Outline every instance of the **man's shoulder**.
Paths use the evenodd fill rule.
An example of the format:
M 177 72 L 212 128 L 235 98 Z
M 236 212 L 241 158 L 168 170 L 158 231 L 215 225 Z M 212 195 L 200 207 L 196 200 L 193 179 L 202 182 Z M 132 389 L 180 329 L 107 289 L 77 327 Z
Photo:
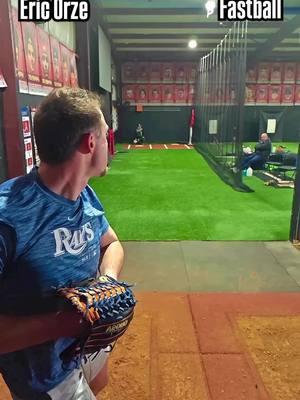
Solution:
M 5 193 L 12 190 L 18 183 L 22 177 L 17 177 L 7 180 L 0 184 L 0 194 Z
M 34 182 L 29 175 L 25 175 L 8 180 L 4 182 L 0 185 L 0 220 L 6 222 L 12 219 L 20 218 L 24 213 L 24 207 L 30 206 L 35 197 L 35 193 L 32 186 Z
M 96 208 L 96 209 L 100 209 L 103 213 L 103 206 L 97 194 L 93 188 L 89 185 L 88 184 L 82 192 L 81 195 L 85 204 L 89 204 Z
M 95 200 L 99 200 L 96 193 L 93 188 L 89 185 L 87 185 L 82 192 L 82 197 L 83 195 L 84 200 L 92 202 Z
M 15 200 L 23 185 L 22 180 L 23 177 L 17 177 L 8 180 L 0 184 L 0 208 L 1 208 L 8 204 L 11 204 L 13 200 Z
M 21 176 L 10 179 L 0 184 L 0 198 L 5 198 L 9 197 L 11 199 L 9 200 L 14 200 L 21 196 L 22 198 L 22 193 L 32 186 L 32 180 L 29 175 L 23 175 L 25 176 Z

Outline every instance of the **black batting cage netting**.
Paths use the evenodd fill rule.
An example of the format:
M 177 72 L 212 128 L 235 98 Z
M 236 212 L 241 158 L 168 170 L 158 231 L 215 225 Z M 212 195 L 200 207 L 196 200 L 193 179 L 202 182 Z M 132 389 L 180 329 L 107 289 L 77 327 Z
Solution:
M 197 82 L 195 106 L 197 122 L 195 128 L 196 149 L 204 156 L 211 166 L 223 180 L 237 190 L 244 191 L 251 191 L 242 181 L 242 173 L 237 167 L 242 154 L 243 130 L 243 113 L 245 93 L 245 83 L 247 48 L 247 21 L 234 23 L 218 46 L 200 60 L 199 70 Z
M 298 245 L 300 244 L 300 143 L 298 146 L 298 150 L 296 166 L 297 167 L 296 172 L 294 190 L 293 204 L 292 208 L 291 223 L 290 238 L 291 242 L 292 242 Z

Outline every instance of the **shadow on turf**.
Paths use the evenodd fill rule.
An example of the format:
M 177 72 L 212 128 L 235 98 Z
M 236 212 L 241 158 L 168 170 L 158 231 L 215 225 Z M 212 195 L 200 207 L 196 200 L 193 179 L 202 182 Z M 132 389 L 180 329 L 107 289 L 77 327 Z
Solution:
M 243 183 L 242 178 L 242 171 L 233 172 L 229 167 L 225 167 L 217 162 L 211 154 L 201 148 L 199 144 L 194 146 L 197 152 L 201 154 L 204 158 L 213 171 L 217 174 L 224 183 L 230 186 L 235 190 L 241 192 L 250 193 L 255 191 Z

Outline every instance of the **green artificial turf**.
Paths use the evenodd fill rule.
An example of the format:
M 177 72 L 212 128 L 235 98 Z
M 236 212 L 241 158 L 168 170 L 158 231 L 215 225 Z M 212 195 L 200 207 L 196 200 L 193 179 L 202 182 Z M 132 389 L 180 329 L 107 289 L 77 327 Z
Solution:
M 245 183 L 253 189 L 254 193 L 243 193 L 235 191 L 221 181 L 219 177 L 213 173 L 202 157 L 194 150 L 131 150 L 118 153 L 114 158 L 107 176 L 103 178 L 94 178 L 90 182 L 101 200 L 110 223 L 117 232 L 121 240 L 257 240 L 288 240 L 291 210 L 293 189 L 280 189 L 264 186 L 263 182 L 255 177 L 245 177 Z
M 284 146 L 286 151 L 288 151 L 294 153 L 298 153 L 298 148 L 299 144 L 296 142 L 272 142 L 273 147 Z M 245 147 L 249 146 L 253 148 L 254 148 L 256 143 L 254 142 L 247 142 L 249 143 L 244 143 L 244 144 Z

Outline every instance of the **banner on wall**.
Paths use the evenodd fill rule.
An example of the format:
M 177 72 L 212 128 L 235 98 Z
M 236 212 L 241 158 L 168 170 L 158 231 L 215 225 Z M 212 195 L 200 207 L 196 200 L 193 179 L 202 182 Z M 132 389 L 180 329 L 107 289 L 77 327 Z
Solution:
M 162 85 L 162 102 L 166 104 L 170 104 L 174 103 L 174 85 L 170 85 L 172 84 L 168 85 Z
M 36 25 L 32 22 L 23 22 L 21 23 L 24 48 L 26 65 L 28 84 L 28 90 L 29 94 L 35 94 L 42 95 L 44 94 L 42 89 L 41 80 L 41 76 L 39 59 L 38 50 L 38 45 Z
M 78 87 L 78 77 L 76 59 L 76 55 L 74 52 L 70 51 L 70 83 L 71 87 L 75 88 Z
M 131 62 L 126 62 L 121 66 L 122 76 L 122 83 L 138 82 L 143 83 L 149 82 L 153 84 L 158 83 L 193 83 L 196 81 L 197 71 L 197 64 L 189 62 L 175 63 L 177 62 L 141 62 L 137 63 Z
M 53 77 L 54 87 L 58 88 L 63 86 L 62 85 L 62 77 L 61 58 L 60 45 L 58 40 L 53 37 L 50 37 L 50 41 L 51 59 L 52 65 Z
M 281 100 L 281 85 L 270 85 L 269 87 L 268 102 L 271 104 L 280 104 Z
M 148 103 L 148 85 L 145 85 L 141 84 L 136 86 L 136 102 L 141 103 Z
M 149 89 L 149 103 L 161 103 L 161 86 L 159 85 L 151 85 Z
M 127 62 L 122 65 L 122 83 L 133 82 L 137 82 L 166 83 L 183 83 L 187 82 L 192 83 L 196 82 L 197 68 L 197 64 L 189 62 L 182 63 L 168 62 L 141 62 L 137 63 Z
M 272 84 L 275 83 L 281 83 L 282 81 L 282 63 L 273 63 L 271 64 L 270 77 L 270 81 Z
M 129 82 L 135 82 L 136 78 L 135 63 L 131 62 L 127 62 L 122 65 L 122 80 L 124 83 Z
M 162 64 L 162 81 L 165 82 L 173 82 L 175 77 L 175 68 L 174 63 L 169 62 L 165 62 L 163 63 Z
M 261 83 L 264 82 L 269 82 L 270 64 L 268 63 L 262 62 L 264 63 L 259 63 L 258 66 L 257 82 Z
M 182 82 L 182 83 L 186 81 L 187 79 L 187 68 L 185 63 L 177 63 L 176 66 L 176 82 Z
M 296 70 L 297 64 L 293 62 L 286 62 L 288 63 L 284 63 L 284 73 L 283 82 L 286 83 L 294 83 L 296 79 Z
M 186 69 L 187 67 L 187 79 L 189 83 L 194 83 L 196 81 L 197 71 L 197 65 L 194 63 L 188 63 Z
M 41 81 L 43 90 L 46 95 L 53 89 L 53 68 L 51 58 L 50 39 L 48 33 L 44 31 L 44 30 L 37 26 L 38 46 L 39 59 L 41 75 Z
M 135 95 L 136 89 L 135 85 L 124 85 L 122 89 L 122 94 L 123 102 L 135 103 Z
M 137 81 L 142 82 L 148 82 L 149 80 L 149 64 L 146 62 L 141 62 L 137 63 Z
M 246 82 L 249 83 L 256 83 L 257 79 L 257 70 L 255 65 L 254 67 L 252 67 L 247 70 L 246 77 Z
M 175 85 L 175 102 L 178 103 L 185 104 L 187 101 L 187 85 Z
M 245 90 L 245 104 L 248 105 L 253 105 L 255 104 L 256 92 L 256 85 L 247 84 Z
M 194 104 L 195 96 L 195 86 L 186 84 L 182 85 L 166 84 L 161 85 L 159 84 L 144 84 L 134 85 L 129 84 L 123 85 L 122 92 L 122 101 L 130 103 L 157 104 L 161 103 L 168 104 L 173 104 L 174 102 L 178 104 Z
M 300 85 L 296 85 L 295 88 L 295 105 L 300 105 Z
M 300 83 L 300 63 L 297 63 L 297 69 L 296 82 L 299 83 Z
M 256 90 L 256 104 L 267 104 L 268 102 L 268 85 L 257 85 Z
M 150 63 L 150 82 L 154 83 L 157 82 L 161 82 L 161 63 L 157 62 L 154 62 Z
M 61 60 L 62 76 L 62 80 L 63 86 L 70 86 L 70 55 L 71 57 L 70 51 L 69 49 L 60 43 Z
M 21 93 L 28 93 L 27 73 L 26 69 L 24 49 L 23 42 L 22 31 L 20 22 L 18 20 L 18 12 L 16 8 L 12 8 L 12 27 L 14 43 L 14 53 L 15 67 L 16 77 L 18 81 L 19 91 Z
M 294 85 L 290 85 L 286 84 L 287 85 L 282 85 L 282 102 L 283 104 L 287 104 L 294 105 L 295 95 Z
M 24 21 L 20 23 L 18 20 L 18 12 L 16 8 L 12 8 L 12 27 L 14 46 L 14 54 L 16 75 L 19 85 L 19 92 L 37 95 L 46 95 L 55 87 L 69 86 L 74 87 L 78 87 L 78 77 L 76 61 L 76 54 L 71 50 L 62 45 L 58 40 L 51 36 L 44 30 L 32 22 Z

